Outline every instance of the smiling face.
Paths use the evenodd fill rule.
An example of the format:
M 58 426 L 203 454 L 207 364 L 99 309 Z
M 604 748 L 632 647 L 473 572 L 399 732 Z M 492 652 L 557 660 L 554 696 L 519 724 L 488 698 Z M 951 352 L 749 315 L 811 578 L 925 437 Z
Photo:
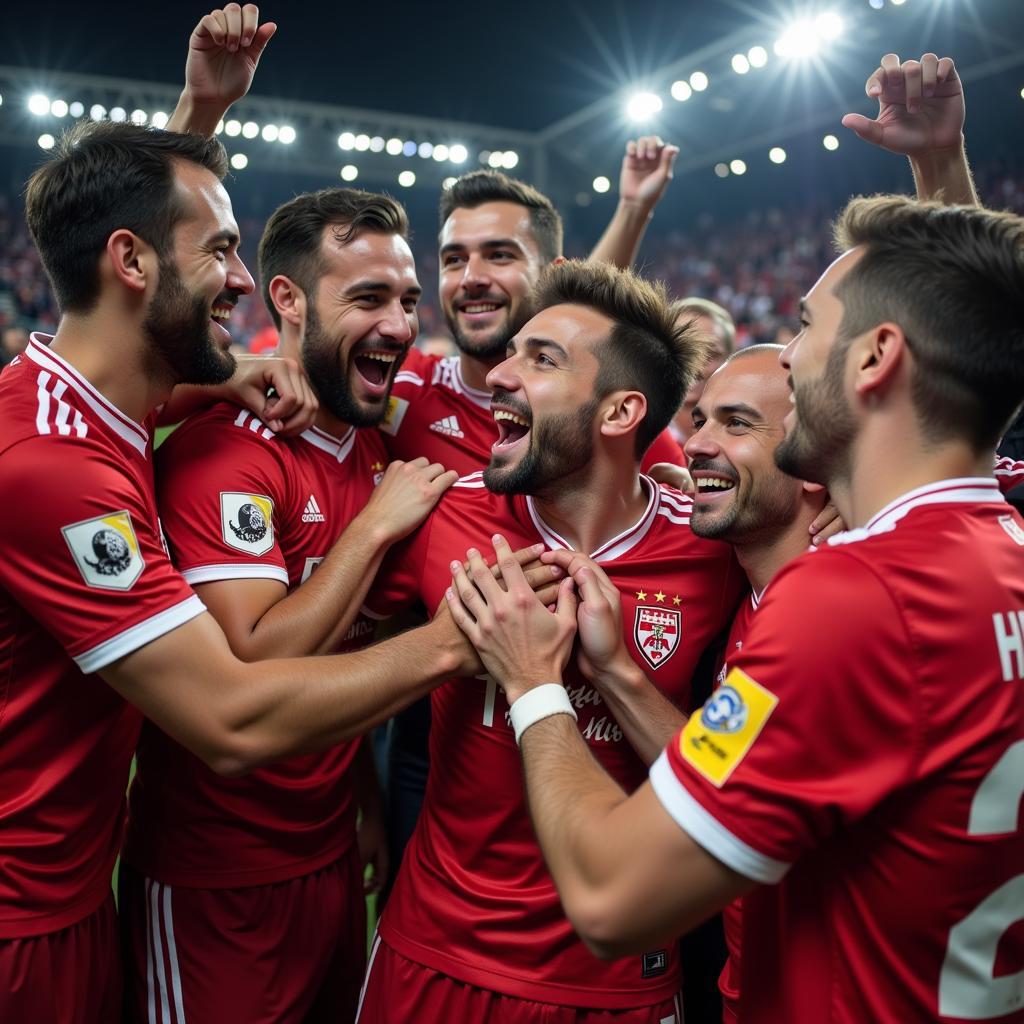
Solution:
M 441 305 L 452 334 L 461 351 L 472 357 L 490 359 L 504 355 L 509 339 L 521 329 L 530 316 L 529 296 L 543 266 L 538 245 L 531 228 L 529 209 L 512 202 L 497 201 L 470 208 L 456 208 L 445 222 L 440 236 L 439 284 Z
M 592 458 L 599 398 L 594 392 L 600 366 L 594 350 L 607 339 L 614 325 L 609 318 L 589 308 L 568 304 L 549 307 L 530 320 L 508 345 L 508 358 L 488 373 L 487 382 L 493 393 L 491 406 L 498 432 L 483 481 L 495 493 L 539 493 L 588 466 Z
M 170 368 L 174 382 L 200 384 L 223 382 L 234 372 L 234 357 L 227 351 L 232 339 L 224 325 L 240 295 L 252 293 L 255 284 L 238 255 L 239 235 L 227 193 L 214 174 L 196 165 L 179 163 L 175 171 L 175 189 L 184 214 L 174 227 L 170 252 L 160 258 L 157 284 L 142 327 L 157 356 Z
M 786 373 L 779 364 L 779 349 L 773 347 L 760 351 L 743 353 L 721 367 L 709 380 L 693 413 L 694 432 L 684 447 L 697 490 L 691 515 L 692 530 L 699 536 L 741 543 L 769 535 L 790 525 L 799 513 L 803 485 L 776 467 L 774 453 L 783 436 L 783 421 L 791 407 Z
M 338 228 L 332 225 L 324 229 L 323 248 L 326 270 L 318 280 L 315 295 L 309 298 L 300 346 L 302 363 L 325 410 L 341 421 L 358 427 L 378 424 L 386 413 L 389 393 L 398 369 L 418 331 L 416 307 L 421 293 L 408 243 L 398 234 L 364 231 L 344 243 Z

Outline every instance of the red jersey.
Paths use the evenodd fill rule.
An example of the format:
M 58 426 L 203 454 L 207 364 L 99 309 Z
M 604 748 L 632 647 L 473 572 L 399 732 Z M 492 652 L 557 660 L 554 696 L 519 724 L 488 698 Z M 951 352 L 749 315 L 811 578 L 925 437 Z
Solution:
M 383 939 L 402 956 L 466 983 L 516 997 L 570 1006 L 615 1009 L 639 1007 L 670 998 L 680 984 L 675 946 L 607 964 L 597 961 L 574 935 L 538 846 L 525 802 L 520 763 L 504 695 L 492 678 L 454 679 L 433 692 L 430 743 L 431 766 L 422 813 L 379 927 Z M 691 675 L 703 649 L 727 626 L 740 592 L 742 577 L 727 545 L 697 538 L 689 528 L 690 498 L 646 480 L 649 502 L 640 520 L 592 554 L 622 593 L 627 646 L 636 661 L 675 704 L 687 706 Z M 458 481 L 444 497 L 424 527 L 391 555 L 367 603 L 376 613 L 390 613 L 421 598 L 429 609 L 437 607 L 451 581 L 449 562 L 474 544 L 485 551 L 497 530 L 516 548 L 540 542 L 553 549 L 569 546 L 542 519 L 531 497 L 492 495 L 478 473 Z M 572 663 L 566 672 L 566 687 L 579 716 L 579 727 L 596 759 L 629 791 L 641 783 L 647 771 L 600 697 Z
M 460 357 L 431 356 L 412 348 L 395 378 L 385 420 L 379 426 L 392 458 L 409 461 L 422 455 L 464 476 L 478 471 L 490 462 L 492 445 L 499 435 L 490 410 L 491 391 L 470 387 L 463 378 Z M 686 465 L 682 449 L 666 430 L 654 440 L 641 463 L 644 471 L 657 461 Z
M 95 673 L 205 611 L 202 604 L 172 566 L 162 544 L 153 489 L 150 426 L 128 419 L 62 358 L 48 349 L 44 336 L 34 335 L 27 349 L 0 375 L 0 530 L 5 542 L 0 566 L 0 848 L 0 939 L 26 937 L 61 930 L 91 915 L 107 897 L 123 825 L 125 787 L 142 717 Z
M 282 440 L 249 413 L 224 402 L 187 421 L 162 445 L 157 458 L 158 496 L 174 562 L 192 584 L 233 579 L 276 579 L 292 589 L 307 579 L 349 523 L 365 505 L 388 460 L 377 432 L 350 429 L 339 439 L 313 427 L 294 440 Z M 342 856 L 354 840 L 357 806 L 347 775 L 359 741 L 342 744 L 323 753 L 290 757 L 240 778 L 223 778 L 147 721 L 140 740 L 124 856 L 141 874 L 168 884 L 208 888 L 232 888 L 276 882 L 310 873 Z M 339 650 L 363 647 L 372 634 L 373 624 L 361 615 L 353 624 Z
M 892 1021 L 1024 1020 L 1023 835 L 1020 816 L 1024 761 L 1024 526 L 990 477 L 927 484 L 891 503 L 868 523 L 786 566 L 774 579 L 724 683 L 671 743 L 650 771 L 654 790 L 675 820 L 718 859 L 764 885 L 743 898 L 740 1017 L 744 1024 Z

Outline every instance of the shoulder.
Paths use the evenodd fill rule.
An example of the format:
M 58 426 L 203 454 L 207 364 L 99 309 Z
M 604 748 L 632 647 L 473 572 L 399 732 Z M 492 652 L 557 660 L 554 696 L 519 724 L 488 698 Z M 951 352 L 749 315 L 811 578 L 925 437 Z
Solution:
M 399 369 L 395 379 L 395 386 L 402 384 L 416 388 L 421 387 L 431 382 L 440 357 L 429 355 L 415 348 L 411 348 Z
M 196 456 L 224 461 L 236 457 L 238 450 L 265 451 L 279 457 L 286 447 L 281 438 L 252 413 L 231 403 L 218 403 L 213 406 L 188 418 L 171 433 L 160 448 L 158 457 L 164 464 L 174 459 Z

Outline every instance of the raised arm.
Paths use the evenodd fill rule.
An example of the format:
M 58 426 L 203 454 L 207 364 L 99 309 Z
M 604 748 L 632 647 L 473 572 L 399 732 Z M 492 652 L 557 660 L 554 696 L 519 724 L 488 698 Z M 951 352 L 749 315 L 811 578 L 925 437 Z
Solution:
M 966 156 L 964 138 L 965 106 L 963 89 L 952 58 L 926 53 L 920 59 L 901 62 L 896 53 L 883 55 L 880 66 L 867 79 L 865 89 L 868 96 L 878 99 L 879 109 L 875 119 L 856 113 L 846 114 L 841 122 L 864 141 L 909 158 L 919 199 L 940 199 L 949 204 L 978 205 L 979 201 Z
M 185 74 L 185 86 L 167 126 L 169 131 L 188 132 L 210 136 L 214 134 L 217 124 L 234 102 L 247 94 L 265 47 L 278 28 L 274 22 L 259 23 L 259 8 L 253 4 L 228 3 L 223 9 L 216 9 L 202 18 L 190 36 Z
M 590 255 L 589 259 L 609 263 L 621 268 L 629 268 L 634 263 L 642 239 L 655 208 L 673 176 L 673 167 L 679 152 L 678 147 L 666 144 L 655 135 L 628 141 L 622 164 L 619 187 L 619 201 L 612 219 Z

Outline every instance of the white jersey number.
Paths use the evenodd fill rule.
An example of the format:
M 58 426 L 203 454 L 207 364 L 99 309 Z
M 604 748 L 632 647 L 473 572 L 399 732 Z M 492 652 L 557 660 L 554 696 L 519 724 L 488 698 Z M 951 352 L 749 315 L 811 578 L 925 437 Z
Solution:
M 951 929 L 939 984 L 939 1015 L 970 1020 L 988 1020 L 1006 1015 L 1024 1006 L 1024 970 L 998 978 L 994 977 L 996 954 L 1001 937 L 1013 925 L 1024 918 L 1024 873 L 1007 882 L 984 899 L 963 919 Z M 1024 790 L 1024 743 L 1023 739 L 1011 745 L 981 783 L 971 805 L 968 833 L 975 836 L 1011 835 L 1020 828 L 1019 809 Z

